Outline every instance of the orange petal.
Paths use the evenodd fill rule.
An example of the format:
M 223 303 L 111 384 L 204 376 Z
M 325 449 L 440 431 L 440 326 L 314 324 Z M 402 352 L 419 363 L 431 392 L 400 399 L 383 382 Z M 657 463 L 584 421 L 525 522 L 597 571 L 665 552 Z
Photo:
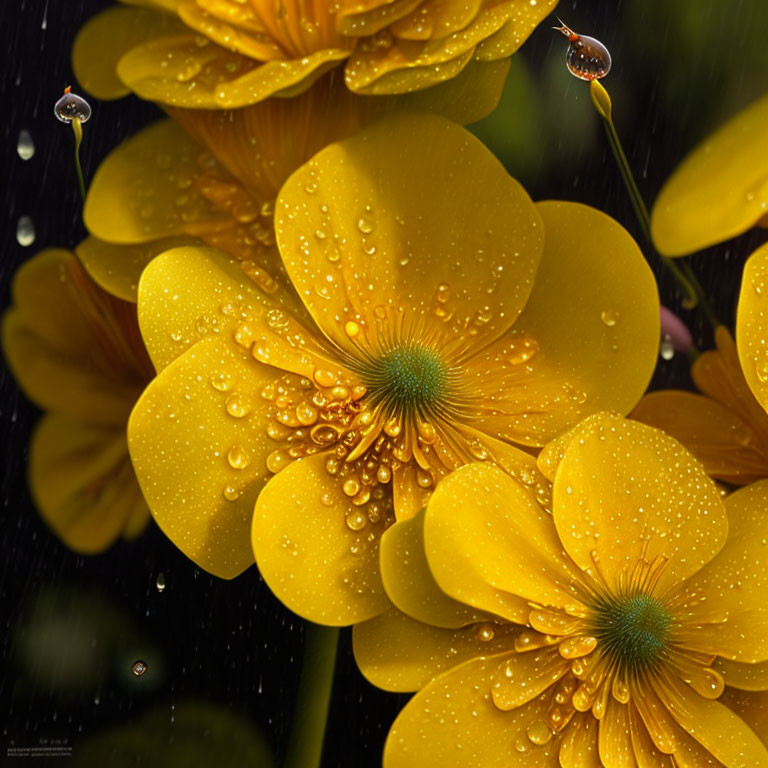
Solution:
M 379 568 L 379 541 L 385 523 L 369 524 L 362 530 L 354 531 L 346 524 L 346 518 L 360 510 L 343 492 L 341 480 L 325 471 L 326 454 L 316 454 L 292 463 L 272 478 L 259 497 L 253 519 L 252 546 L 260 572 L 272 591 L 287 607 L 310 621 L 330 625 L 345 625 L 367 620 L 381 613 L 391 605 L 384 591 Z
M 735 661 L 754 663 L 768 660 L 768 612 L 765 608 L 765 594 L 768 587 L 768 517 L 765 513 L 768 503 L 768 479 L 740 489 L 726 498 L 725 505 L 728 512 L 729 532 L 727 540 L 719 554 L 684 585 L 676 601 L 675 613 L 691 624 L 680 629 L 683 636 L 680 641 L 689 647 L 720 655 Z
M 703 464 L 708 475 L 729 483 L 744 484 L 768 476 L 768 457 L 763 452 L 760 438 L 751 427 L 740 418 L 738 414 L 710 398 L 683 391 L 666 390 L 654 392 L 644 397 L 631 414 L 632 419 L 663 430 L 680 442 Z
M 479 345 L 503 333 L 515 319 L 527 299 L 540 255 L 543 237 L 536 212 L 525 191 L 506 172 L 482 144 L 456 125 L 440 118 L 424 115 L 381 122 L 344 141 L 324 149 L 290 178 L 277 201 L 275 221 L 278 243 L 288 273 L 322 331 L 338 345 L 356 355 L 358 344 L 378 346 L 377 329 L 429 329 L 432 335 Z M 353 343 L 343 329 L 350 319 L 359 324 L 362 330 Z
M 444 768 L 466 768 L 467 764 L 489 768 L 554 768 L 558 766 L 559 740 L 552 737 L 539 747 L 526 735 L 530 727 L 538 741 L 548 730 L 544 720 L 552 695 L 547 693 L 527 704 L 509 712 L 503 712 L 494 705 L 489 694 L 491 676 L 503 656 L 491 656 L 466 662 L 442 675 L 413 697 L 401 712 L 391 729 L 385 746 L 383 768 L 423 768 L 427 766 L 440 766 Z
M 42 516 L 55 533 L 71 549 L 82 554 L 94 554 L 107 549 L 131 525 L 142 531 L 149 519 L 149 511 L 143 499 L 130 462 L 124 429 L 85 425 L 59 414 L 50 414 L 43 418 L 35 431 L 30 448 L 30 483 L 34 497 Z
M 439 628 L 413 620 L 395 609 L 391 609 L 374 618 L 356 625 L 353 629 L 353 647 L 356 661 L 362 673 L 373 684 L 388 691 L 407 692 L 419 690 L 440 674 L 451 668 L 471 659 L 512 650 L 517 629 L 511 624 L 477 624 L 456 630 Z
M 222 578 L 232 578 L 254 563 L 249 536 L 255 500 L 268 478 L 266 458 L 275 447 L 263 431 L 272 418 L 273 403 L 257 396 L 263 387 L 278 378 L 275 370 L 261 364 L 218 333 L 206 337 L 164 369 L 145 391 L 132 413 L 128 429 L 131 457 L 146 500 L 157 522 L 169 538 L 196 564 Z M 229 407 L 235 397 L 249 404 L 234 415 Z
M 642 559 L 650 563 L 660 556 L 668 560 L 658 582 L 658 594 L 695 573 L 715 556 L 725 542 L 728 530 L 728 519 L 718 491 L 701 466 L 680 444 L 659 430 L 608 414 L 599 414 L 586 420 L 570 433 L 563 457 L 557 466 L 553 492 L 553 518 L 565 549 L 581 568 L 590 572 L 597 566 L 609 585 L 614 585 Z
M 627 413 L 641 397 L 655 368 L 658 353 L 659 309 L 655 279 L 634 240 L 616 221 L 595 209 L 579 204 L 547 201 L 536 206 L 544 221 L 545 239 L 544 253 L 529 301 L 509 333 L 468 363 L 482 392 L 492 397 L 483 410 L 477 428 L 500 438 L 529 445 L 541 446 L 590 414 L 602 409 Z M 573 307 L 573 311 L 563 311 L 563 307 Z
M 453 598 L 519 623 L 527 623 L 530 601 L 545 606 L 578 610 L 578 601 L 573 592 L 576 585 L 550 517 L 537 503 L 530 490 L 490 463 L 466 465 L 439 482 L 427 508 L 424 531 L 426 553 L 430 568 L 439 586 Z

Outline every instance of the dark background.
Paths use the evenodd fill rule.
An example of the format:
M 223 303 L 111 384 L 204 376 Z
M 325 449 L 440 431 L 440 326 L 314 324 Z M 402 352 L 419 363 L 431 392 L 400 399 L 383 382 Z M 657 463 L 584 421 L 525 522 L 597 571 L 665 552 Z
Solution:
M 164 733 L 173 735 L 176 709 L 191 699 L 217 705 L 257 726 L 282 758 L 297 687 L 303 641 L 302 623 L 274 599 L 254 568 L 233 582 L 223 582 L 197 569 L 152 525 L 136 543 L 120 543 L 101 556 L 79 557 L 62 546 L 37 517 L 26 488 L 26 444 L 39 413 L 20 394 L 5 367 L 0 374 L 0 427 L 6 449 L 2 480 L 0 580 L 0 764 L 5 765 L 7 746 L 76 745 L 111 727 L 131 724 L 146 716 Z M 728 115 L 768 89 L 768 65 L 764 37 L 768 22 L 765 0 L 625 0 L 566 0 L 556 10 L 571 27 L 604 40 L 613 53 L 614 69 L 605 82 L 613 97 L 616 122 L 643 193 L 650 202 L 671 170 L 693 144 Z M 86 19 L 111 4 L 106 0 L 4 0 L 0 9 L 5 179 L 0 301 L 6 307 L 14 268 L 45 246 L 73 247 L 84 235 L 72 168 L 72 132 L 53 118 L 52 106 L 73 78 L 68 55 L 77 30 Z M 593 204 L 616 218 L 642 240 L 585 85 L 564 71 L 565 41 L 544 23 L 517 56 L 501 108 L 476 130 L 536 198 L 562 198 Z M 353 664 L 349 632 L 343 630 L 323 766 L 376 766 L 390 723 L 407 698 L 379 692 L 364 681 Z M 81 152 L 86 180 L 112 147 L 160 114 L 156 107 L 131 97 L 113 103 L 95 102 Z M 744 261 L 767 234 L 757 231 L 696 256 L 692 263 L 723 321 L 731 325 Z M 653 386 L 690 386 L 684 354 L 660 363 Z M 711 334 L 699 312 L 681 312 L 702 348 L 711 346 Z M 31 216 L 36 232 L 34 243 L 22 248 L 15 232 L 20 216 Z M 658 275 L 663 304 L 680 311 L 677 291 L 666 275 Z M 36 154 L 26 162 L 15 150 L 21 129 L 31 132 Z M 150 668 L 141 678 L 129 674 L 134 660 L 144 659 Z M 148 742 L 153 736 L 144 721 L 135 726 Z M 167 586 L 156 588 L 161 572 Z

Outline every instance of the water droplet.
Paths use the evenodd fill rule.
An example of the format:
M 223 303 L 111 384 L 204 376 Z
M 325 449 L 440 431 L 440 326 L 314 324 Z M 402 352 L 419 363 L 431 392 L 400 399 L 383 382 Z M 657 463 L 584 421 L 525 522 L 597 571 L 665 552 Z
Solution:
M 21 216 L 18 220 L 17 224 L 16 235 L 18 243 L 23 247 L 27 247 L 34 243 L 36 236 L 34 224 L 32 218 L 29 216 Z
M 82 123 L 87 122 L 90 118 L 92 113 L 91 108 L 87 101 L 81 97 L 71 92 L 65 92 L 63 96 L 54 104 L 54 113 L 58 120 L 65 123 L 71 123 L 74 119 L 78 119 Z
M 232 385 L 232 376 L 227 372 L 221 372 L 211 376 L 210 381 L 212 387 L 218 391 L 225 392 L 229 390 Z
M 548 743 L 552 736 L 552 731 L 549 725 L 543 720 L 536 720 L 527 727 L 527 735 L 530 742 L 538 746 L 542 746 Z
M 305 426 L 309 426 L 315 423 L 318 419 L 318 411 L 311 405 L 309 403 L 303 402 L 296 407 L 296 417 L 301 425 Z
M 284 450 L 275 450 L 269 454 L 266 461 L 268 470 L 273 473 L 277 473 L 290 463 L 292 459 Z
M 330 388 L 336 385 L 337 381 L 335 376 L 330 372 L 324 369 L 318 368 L 313 371 L 313 379 L 318 386 L 326 388 Z
M 166 586 L 166 581 L 164 572 L 160 572 L 157 576 L 156 583 L 156 587 L 158 592 L 163 592 Z
M 556 29 L 564 34 L 569 39 L 569 45 L 566 55 L 566 64 L 569 71 L 578 78 L 589 81 L 602 78 L 609 73 L 612 63 L 609 51 L 602 43 L 594 38 L 576 34 L 564 24 Z
M 665 334 L 660 343 L 660 356 L 667 361 L 672 360 L 675 354 L 674 346 L 671 337 Z
M 358 334 L 360 329 L 358 324 L 354 321 L 350 321 L 345 324 L 345 331 L 347 335 L 351 338 L 355 338 Z
M 240 470 L 246 468 L 250 463 L 250 457 L 246 451 L 240 445 L 233 445 L 229 450 L 227 456 L 227 461 L 232 468 Z
M 366 516 L 360 511 L 355 511 L 346 516 L 346 523 L 349 528 L 354 531 L 362 530 L 368 522 Z
M 510 364 L 517 365 L 527 362 L 538 352 L 540 347 L 537 341 L 533 339 L 523 339 L 521 340 L 512 342 L 507 350 L 507 359 Z
M 368 216 L 363 215 L 359 218 L 357 226 L 360 232 L 364 234 L 369 234 L 373 232 L 374 228 L 374 223 L 372 219 Z
M 391 471 L 388 467 L 384 465 L 379 465 L 376 476 L 379 483 L 384 484 L 388 483 L 391 478 Z
M 608 327 L 613 327 L 617 324 L 619 317 L 618 311 L 610 309 L 606 309 L 601 312 L 601 322 Z
M 484 623 L 476 626 L 476 637 L 481 642 L 489 642 L 493 640 L 495 635 L 495 630 L 493 624 L 489 623 Z
M 228 485 L 223 488 L 222 494 L 227 501 L 235 501 L 239 498 L 241 494 L 240 490 L 235 487 L 236 486 Z
M 22 129 L 19 134 L 17 146 L 17 152 L 20 158 L 25 161 L 29 160 L 35 155 L 35 149 L 32 137 L 30 133 L 27 129 Z
M 131 669 L 132 673 L 136 676 L 139 677 L 145 674 L 148 668 L 148 666 L 146 662 L 142 660 L 137 660 L 133 662 Z
M 360 488 L 359 482 L 355 478 L 350 478 L 344 482 L 343 486 L 343 490 L 346 495 L 351 497 L 356 495 Z
M 237 393 L 233 393 L 227 398 L 225 407 L 228 413 L 235 418 L 242 418 L 248 415 L 252 408 L 249 398 L 243 396 Z

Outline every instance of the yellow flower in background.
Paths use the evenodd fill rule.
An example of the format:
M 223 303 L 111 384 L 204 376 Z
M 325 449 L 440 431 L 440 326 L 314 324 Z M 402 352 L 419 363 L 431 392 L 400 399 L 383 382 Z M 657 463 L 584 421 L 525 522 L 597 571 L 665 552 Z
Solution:
M 659 251 L 666 256 L 682 256 L 742 234 L 757 224 L 766 225 L 768 212 L 768 95 L 739 113 L 694 149 L 666 182 L 654 205 L 651 218 L 652 237 Z
M 526 486 L 489 463 L 468 465 L 451 474 L 439 484 L 422 516 L 408 522 L 409 534 L 393 529 L 382 538 L 382 573 L 395 605 L 412 617 L 392 611 L 355 628 L 355 653 L 362 670 L 375 684 L 398 691 L 423 687 L 395 720 L 385 748 L 384 768 L 419 766 L 559 766 L 563 768 L 642 766 L 768 766 L 768 616 L 764 596 L 768 581 L 768 516 L 768 482 L 761 481 L 736 492 L 724 502 L 698 462 L 676 440 L 649 426 L 599 413 L 544 449 L 537 464 L 553 483 L 552 513 L 545 512 Z M 391 556 L 406 540 L 417 569 L 411 573 Z
M 199 109 L 231 109 L 250 105 L 272 96 L 296 96 L 331 69 L 342 69 L 345 86 L 358 94 L 399 94 L 420 90 L 451 80 L 470 67 L 479 78 L 506 72 L 506 62 L 539 23 L 555 8 L 558 0 L 449 0 L 442 2 L 423 0 L 319 2 L 312 4 L 297 0 L 141 0 L 139 8 L 114 7 L 103 12 L 86 24 L 75 44 L 73 58 L 76 75 L 85 88 L 102 99 L 123 95 L 130 90 L 147 99 L 169 105 Z
M 701 394 L 680 390 L 662 390 L 645 395 L 631 414 L 632 418 L 663 430 L 682 443 L 703 464 L 710 477 L 736 485 L 742 485 L 768 477 L 768 414 L 754 396 L 745 378 L 733 338 L 723 325 L 715 333 L 716 349 L 705 352 L 696 359 L 691 370 L 694 382 Z
M 296 289 L 295 306 L 272 304 L 222 252 L 199 248 L 175 249 L 155 259 L 144 272 L 139 289 L 139 321 L 158 375 L 135 408 L 129 426 L 130 452 L 147 501 L 160 527 L 196 563 L 219 576 L 232 578 L 256 561 L 269 586 L 292 611 L 326 624 L 349 624 L 378 614 L 389 605 L 379 577 L 378 540 L 390 524 L 415 514 L 444 473 L 469 461 L 488 457 L 536 485 L 532 456 L 509 443 L 536 447 L 601 407 L 627 412 L 642 394 L 655 364 L 659 330 L 656 285 L 635 243 L 614 220 L 584 205 L 554 202 L 534 204 L 485 147 L 460 127 L 441 118 L 422 116 L 382 122 L 319 153 L 288 180 L 275 204 L 277 241 L 286 271 Z M 199 318 L 208 317 L 202 337 Z
M 135 301 L 140 272 L 156 254 L 177 246 L 204 243 L 222 249 L 240 261 L 246 273 L 265 292 L 289 284 L 275 246 L 273 218 L 275 197 L 290 173 L 328 144 L 353 134 L 378 116 L 410 110 L 432 110 L 436 105 L 454 119 L 464 122 L 485 114 L 486 104 L 498 98 L 497 87 L 486 80 L 455 101 L 439 99 L 442 87 L 435 88 L 429 100 L 420 94 L 374 99 L 354 96 L 339 82 L 326 77 L 293 99 L 272 99 L 238 111 L 169 109 L 175 121 L 161 121 L 139 132 L 108 155 L 92 179 L 84 211 L 84 220 L 93 237 L 80 244 L 77 253 L 87 270 L 102 287 L 124 300 Z
M 3 349 L 12 371 L 26 395 L 46 413 L 33 436 L 30 451 L 30 483 L 33 497 L 44 519 L 65 544 L 77 552 L 90 554 L 104 550 L 119 537 L 134 538 L 144 529 L 150 517 L 131 466 L 125 432 L 130 411 L 154 372 L 139 333 L 135 306 L 114 298 L 92 283 L 72 253 L 60 250 L 44 251 L 20 268 L 13 281 L 13 306 L 3 317 Z

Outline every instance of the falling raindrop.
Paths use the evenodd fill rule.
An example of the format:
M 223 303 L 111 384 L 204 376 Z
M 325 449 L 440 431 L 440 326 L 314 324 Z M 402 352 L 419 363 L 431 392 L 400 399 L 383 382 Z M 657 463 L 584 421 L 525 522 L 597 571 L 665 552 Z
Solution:
M 158 592 L 162 592 L 165 590 L 166 584 L 165 574 L 163 572 L 159 572 L 156 581 L 156 587 Z
M 29 216 L 21 216 L 17 223 L 16 235 L 18 243 L 24 247 L 30 246 L 35 240 L 36 236 L 34 224 L 32 218 Z
M 136 660 L 132 665 L 132 672 L 135 676 L 139 677 L 145 674 L 148 668 L 148 666 L 146 662 L 142 660 Z
M 607 75 L 611 68 L 612 61 L 608 49 L 599 41 L 594 38 L 577 34 L 561 22 L 561 27 L 553 27 L 568 38 L 569 44 L 566 56 L 566 64 L 569 71 L 578 78 L 589 81 L 602 78 Z
M 660 345 L 660 355 L 664 360 L 668 361 L 673 359 L 675 352 L 674 344 L 670 335 L 666 334 L 662 338 Z
M 17 146 L 17 152 L 20 158 L 25 161 L 29 160 L 35 155 L 35 149 L 32 137 L 29 131 L 25 129 L 22 129 L 19 134 Z

